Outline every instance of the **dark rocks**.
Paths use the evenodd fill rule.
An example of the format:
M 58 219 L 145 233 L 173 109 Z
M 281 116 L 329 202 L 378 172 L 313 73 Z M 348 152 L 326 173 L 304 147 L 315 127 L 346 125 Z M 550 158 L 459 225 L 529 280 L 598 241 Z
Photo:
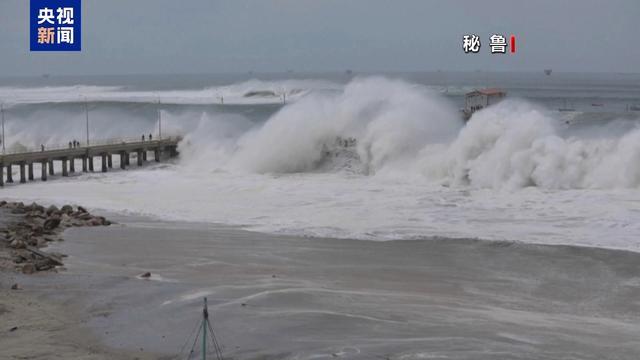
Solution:
M 22 220 L 12 223 L 5 228 L 0 228 L 0 252 L 5 251 L 10 252 L 5 258 L 12 260 L 13 264 L 19 265 L 15 269 L 27 274 L 32 274 L 38 271 L 54 270 L 58 266 L 64 265 L 59 259 L 64 257 L 60 254 L 52 255 L 37 249 L 45 247 L 52 241 L 63 241 L 60 235 L 65 228 L 85 226 L 108 226 L 112 223 L 103 217 L 91 215 L 85 208 L 79 206 L 65 205 L 59 209 L 53 205 L 46 208 L 36 203 L 25 205 L 20 202 L 14 202 L 0 201 L 0 206 L 18 215 L 22 215 Z
M 22 273 L 27 275 L 35 273 L 37 270 L 35 264 L 31 263 L 26 263 L 22 265 Z
M 44 230 L 52 230 L 56 228 L 60 225 L 61 221 L 61 218 L 55 217 L 50 217 L 44 222 L 43 227 Z
M 35 246 L 38 246 L 36 247 L 41 248 L 47 246 L 47 242 L 44 238 L 38 237 L 40 238 L 37 238 Z
M 48 209 L 47 207 L 46 213 L 47 215 L 51 215 L 59 212 L 59 210 L 55 205 L 51 205 Z
M 76 218 L 82 220 L 88 220 L 92 219 L 92 215 L 88 213 L 84 212 L 80 212 L 77 216 L 76 214 Z
M 46 211 L 45 207 L 35 203 L 34 202 L 31 206 L 31 211 L 41 213 L 45 213 Z
M 16 283 L 15 283 L 11 286 L 11 290 L 21 290 L 20 286 Z
M 10 243 L 10 247 L 17 249 L 22 249 L 26 247 L 26 245 L 24 241 L 16 239 L 15 239 Z
M 56 266 L 54 262 L 49 259 L 44 258 L 46 259 L 39 259 L 34 262 L 35 268 L 36 266 L 37 271 L 44 271 L 52 269 Z
M 138 277 L 143 278 L 149 278 L 151 277 L 151 273 L 150 272 L 146 272 L 142 274 Z
M 64 205 L 60 210 L 61 213 L 66 214 L 71 214 L 73 211 L 73 207 L 70 205 Z

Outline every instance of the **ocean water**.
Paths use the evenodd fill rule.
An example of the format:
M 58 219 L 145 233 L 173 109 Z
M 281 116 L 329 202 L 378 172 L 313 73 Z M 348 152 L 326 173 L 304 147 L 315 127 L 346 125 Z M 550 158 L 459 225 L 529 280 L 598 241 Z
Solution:
M 2 197 L 57 203 L 71 202 L 105 210 L 151 216 L 155 218 L 232 225 L 269 233 L 372 240 L 420 239 L 434 237 L 456 237 L 601 247 L 640 251 L 640 112 L 630 110 L 640 103 L 640 75 L 626 74 L 460 73 L 437 72 L 408 74 L 293 74 L 205 76 L 78 77 L 0 80 L 0 102 L 4 103 L 6 151 L 19 151 L 86 140 L 86 114 L 88 110 L 90 139 L 135 138 L 151 133 L 158 137 L 161 117 L 163 136 L 183 134 L 179 158 L 171 162 L 119 170 L 108 172 L 5 186 Z M 459 114 L 465 92 L 486 86 L 504 88 L 509 98 L 495 106 L 476 113 L 466 125 Z M 355 138 L 355 144 L 341 146 L 338 139 Z M 557 111 L 568 106 L 576 111 Z

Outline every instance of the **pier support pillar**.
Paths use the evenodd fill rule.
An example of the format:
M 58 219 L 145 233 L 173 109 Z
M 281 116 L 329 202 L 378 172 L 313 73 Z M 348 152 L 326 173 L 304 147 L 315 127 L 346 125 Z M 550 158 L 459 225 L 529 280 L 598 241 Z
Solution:
M 84 156 L 81 158 L 82 162 L 82 170 L 84 173 L 88 172 L 87 165 L 87 156 Z
M 113 168 L 112 155 L 113 154 L 109 154 L 107 155 L 108 163 L 108 168 Z
M 75 171 L 75 158 L 73 157 L 71 157 L 69 161 L 70 173 L 74 173 Z
M 0 186 L 4 186 L 4 165 L 2 164 L 0 164 Z
M 89 170 L 90 172 L 94 172 L 94 158 L 91 154 L 91 156 L 89 156 L 87 160 L 88 162 Z
M 20 183 L 26 183 L 26 178 L 25 165 L 24 163 L 20 163 L 19 165 L 20 169 Z
M 107 162 L 107 156 L 106 154 L 102 154 L 101 156 L 102 162 L 102 172 L 106 172 L 108 171 Z
M 7 170 L 7 177 L 6 182 L 9 183 L 13 183 L 12 172 L 12 164 L 9 164 L 6 166 Z
M 126 167 L 126 159 L 128 156 L 128 155 L 125 151 L 121 151 L 123 152 L 120 152 L 120 168 L 124 170 Z
M 30 163 L 26 166 L 28 166 L 28 179 L 29 181 L 33 181 L 34 180 L 34 176 L 33 163 Z
M 157 149 L 154 149 L 154 154 L 155 160 L 156 162 L 160 162 L 160 152 L 159 148 L 155 148 Z
M 65 158 L 66 159 L 62 159 L 62 175 L 63 177 L 67 177 L 68 175 L 67 163 L 67 159 Z
M 46 161 L 42 161 L 41 164 L 41 180 L 43 181 L 47 181 L 47 166 L 48 162 Z
M 172 157 L 176 157 L 178 155 L 177 148 L 176 146 L 169 146 L 168 148 L 169 152 L 169 156 Z
M 49 175 L 53 176 L 54 174 L 54 164 L 53 160 L 49 160 L 48 163 L 49 161 L 48 167 Z
M 138 151 L 137 154 L 137 164 L 138 166 L 142 166 L 143 164 L 142 151 Z
M 125 154 L 126 166 L 130 166 L 130 163 L 131 153 L 127 152 Z
M 146 162 L 147 160 L 147 150 L 143 150 L 142 155 L 143 161 Z

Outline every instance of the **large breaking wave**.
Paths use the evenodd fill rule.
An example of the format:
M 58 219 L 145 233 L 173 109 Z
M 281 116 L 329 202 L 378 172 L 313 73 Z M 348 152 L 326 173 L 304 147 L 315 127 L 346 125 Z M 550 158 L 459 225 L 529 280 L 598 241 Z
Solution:
M 640 129 L 636 122 L 622 133 L 614 120 L 574 133 L 557 113 L 520 99 L 511 99 L 476 113 L 468 123 L 464 124 L 456 108 L 448 101 L 425 87 L 382 78 L 368 78 L 351 81 L 340 94 L 313 94 L 283 108 L 263 123 L 255 126 L 239 116 L 203 114 L 182 145 L 186 165 L 200 166 L 204 157 L 208 158 L 212 170 L 239 171 L 262 173 L 290 173 L 334 170 L 326 161 L 341 162 L 345 156 L 352 163 L 349 168 L 367 176 L 421 176 L 426 181 L 449 186 L 469 186 L 479 188 L 520 188 L 532 186 L 551 189 L 594 188 L 634 188 L 640 186 Z M 336 139 L 357 139 L 352 149 L 335 146 Z

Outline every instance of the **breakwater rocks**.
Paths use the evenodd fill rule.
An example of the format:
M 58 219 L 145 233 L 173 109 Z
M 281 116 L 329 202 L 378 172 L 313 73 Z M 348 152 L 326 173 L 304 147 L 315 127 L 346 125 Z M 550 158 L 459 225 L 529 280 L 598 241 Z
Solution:
M 85 226 L 108 226 L 112 223 L 103 217 L 90 214 L 87 210 L 80 206 L 65 205 L 60 208 L 53 206 L 45 207 L 35 203 L 27 205 L 21 202 L 12 202 L 0 201 L 0 207 L 6 215 L 4 221 L 5 225 L 0 226 L 0 269 L 13 269 L 29 275 L 39 271 L 53 270 L 58 266 L 62 266 L 63 254 L 45 252 L 39 249 L 46 247 L 49 242 L 62 241 L 62 233 L 65 228 Z

